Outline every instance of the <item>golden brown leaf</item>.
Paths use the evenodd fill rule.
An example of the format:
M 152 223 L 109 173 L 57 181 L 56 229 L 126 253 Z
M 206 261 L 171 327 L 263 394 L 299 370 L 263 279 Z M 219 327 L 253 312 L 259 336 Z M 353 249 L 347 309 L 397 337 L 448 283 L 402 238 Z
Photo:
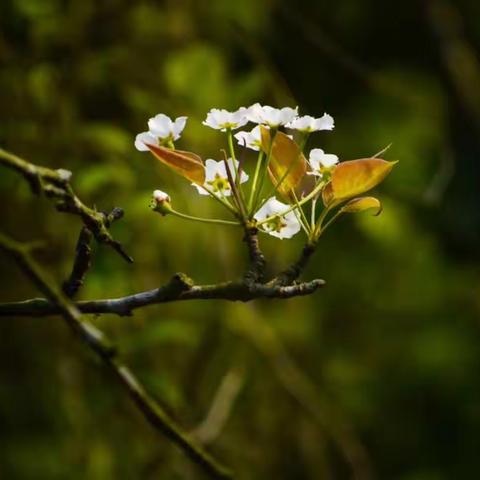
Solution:
M 359 197 L 351 200 L 346 203 L 341 209 L 342 212 L 349 213 L 354 213 L 363 211 L 374 208 L 376 210 L 374 214 L 376 216 L 380 214 L 382 210 L 382 206 L 380 201 L 374 197 Z
M 193 153 L 179 150 L 174 150 L 151 144 L 147 144 L 147 146 L 152 153 L 157 159 L 171 168 L 177 173 L 191 181 L 202 186 L 205 181 L 205 168 L 201 159 L 199 156 Z
M 305 158 L 298 145 L 285 134 L 281 132 L 277 132 L 274 138 L 268 168 L 268 172 L 274 186 L 278 188 L 278 193 L 291 202 L 291 192 L 300 182 L 306 173 L 307 167 L 307 163 Z M 262 147 L 267 156 L 270 148 L 270 131 L 264 127 L 261 127 Z
M 342 201 L 368 191 L 377 185 L 389 174 L 393 167 L 398 162 L 388 162 L 382 159 L 372 158 L 342 162 L 334 169 L 331 179 L 333 193 L 335 201 Z
M 332 182 L 328 182 L 322 190 L 322 199 L 325 206 L 329 206 L 329 204 L 333 201 L 334 197 L 332 186 Z

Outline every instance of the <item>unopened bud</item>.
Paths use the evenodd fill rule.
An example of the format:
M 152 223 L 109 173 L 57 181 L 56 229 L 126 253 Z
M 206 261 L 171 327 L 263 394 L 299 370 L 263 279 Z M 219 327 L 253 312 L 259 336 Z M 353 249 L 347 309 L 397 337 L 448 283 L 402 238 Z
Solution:
M 160 190 L 154 190 L 152 200 L 150 207 L 155 211 L 163 215 L 166 215 L 171 212 L 171 201 L 170 196 L 166 193 Z

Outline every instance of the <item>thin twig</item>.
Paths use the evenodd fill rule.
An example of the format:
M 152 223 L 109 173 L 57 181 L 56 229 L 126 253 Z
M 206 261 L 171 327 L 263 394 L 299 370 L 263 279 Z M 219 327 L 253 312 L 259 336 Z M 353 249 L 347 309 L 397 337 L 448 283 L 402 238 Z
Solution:
M 133 260 L 127 253 L 119 242 L 114 240 L 108 229 L 111 220 L 103 213 L 88 207 L 76 196 L 69 182 L 72 176 L 70 171 L 62 169 L 55 170 L 35 165 L 22 159 L 19 157 L 0 148 L 0 164 L 12 169 L 21 174 L 29 184 L 34 194 L 38 195 L 43 194 L 48 198 L 53 200 L 58 211 L 69 213 L 79 216 L 82 220 L 84 224 L 92 233 L 98 242 L 108 245 L 116 251 L 126 260 L 132 264 Z M 114 209 L 115 212 L 121 209 Z
M 215 460 L 211 455 L 198 445 L 171 419 L 154 399 L 146 391 L 128 367 L 123 364 L 117 357 L 115 348 L 105 338 L 102 332 L 85 320 L 76 306 L 60 291 L 48 283 L 43 272 L 31 257 L 30 248 L 0 234 L 0 248 L 12 256 L 19 266 L 58 311 L 75 334 L 101 358 L 112 374 L 126 391 L 149 423 L 157 430 L 182 449 L 189 458 L 201 467 L 211 478 L 220 479 L 228 479 L 232 477 L 231 472 Z
M 90 244 L 93 236 L 88 228 L 84 226 L 81 230 L 79 236 L 76 246 L 74 263 L 73 264 L 71 273 L 69 277 L 62 286 L 63 291 L 68 298 L 73 298 L 84 283 L 85 276 L 91 265 L 91 260 L 92 252 Z
M 306 243 L 298 259 L 269 283 L 268 285 L 289 285 L 296 281 L 306 267 L 311 257 L 316 249 L 316 243 Z
M 66 296 L 70 298 L 74 297 L 78 291 L 83 285 L 86 275 L 91 266 L 92 255 L 91 242 L 93 236 L 91 232 L 87 227 L 83 226 L 81 230 L 77 241 L 74 261 L 71 273 L 68 279 L 62 284 L 62 289 Z M 108 228 L 111 224 L 111 223 L 122 218 L 124 214 L 122 208 L 114 208 L 110 213 L 104 212 L 105 223 Z

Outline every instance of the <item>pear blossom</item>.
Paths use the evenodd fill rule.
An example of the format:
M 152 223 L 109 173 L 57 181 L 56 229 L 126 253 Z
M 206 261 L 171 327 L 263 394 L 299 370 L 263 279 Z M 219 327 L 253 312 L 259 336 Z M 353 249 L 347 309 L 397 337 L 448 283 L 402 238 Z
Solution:
M 184 129 L 188 118 L 184 116 L 176 118 L 174 122 L 167 116 L 163 114 L 157 114 L 156 116 L 149 119 L 148 123 L 149 131 L 161 139 L 168 139 L 170 138 L 175 141 L 179 138 L 181 133 Z
M 279 201 L 273 196 L 266 201 L 266 203 L 254 214 L 254 218 L 259 222 L 275 215 L 271 220 L 259 226 L 263 231 L 275 237 L 282 239 L 291 237 L 300 231 L 301 227 L 300 223 L 294 211 L 291 211 L 285 214 L 281 214 L 287 211 L 292 207 Z
M 249 132 L 242 131 L 237 133 L 234 135 L 237 140 L 238 144 L 245 147 L 255 151 L 259 151 L 261 147 L 261 134 L 260 127 L 261 126 L 257 125 Z
M 339 162 L 338 156 L 333 154 L 327 154 L 321 149 L 317 148 L 310 151 L 309 158 L 309 164 L 313 171 L 307 172 L 308 175 L 312 175 L 320 177 L 323 177 L 324 174 L 332 170 L 335 165 Z
M 272 128 L 278 128 L 279 126 L 283 126 L 293 121 L 298 115 L 298 107 L 293 108 L 287 107 L 277 109 L 270 106 L 263 106 L 257 103 L 248 108 L 246 116 L 248 120 L 254 123 L 267 125 Z
M 250 132 L 241 131 L 234 135 L 239 145 L 251 149 L 255 151 L 259 151 L 261 147 L 261 134 L 260 125 L 256 125 Z M 293 135 L 286 135 L 291 139 L 293 139 Z M 265 128 L 270 129 L 266 125 Z
M 170 196 L 166 193 L 162 191 L 157 189 L 153 193 L 152 197 L 151 208 L 155 211 L 165 215 L 171 212 L 171 201 Z
M 216 161 L 212 159 L 207 159 L 205 162 L 205 181 L 204 186 L 218 196 L 231 196 L 231 189 L 224 160 L 222 161 Z M 236 172 L 238 168 L 239 162 L 228 157 L 227 162 L 233 181 L 236 179 Z M 192 183 L 193 186 L 197 188 L 198 192 L 202 195 L 209 195 L 209 193 L 206 189 L 199 185 Z M 240 184 L 248 181 L 249 177 L 243 170 L 240 176 Z
M 186 123 L 188 117 L 183 116 L 176 118 L 174 122 L 166 114 L 159 114 L 149 119 L 148 124 L 149 130 L 141 133 L 136 136 L 135 143 L 135 147 L 140 151 L 147 151 L 149 150 L 146 144 L 160 145 L 171 141 L 175 141 L 179 139 L 182 131 L 184 130 Z
M 317 118 L 307 115 L 295 118 L 290 123 L 286 124 L 286 128 L 297 130 L 301 132 L 308 133 L 316 131 L 325 130 L 333 130 L 334 126 L 334 121 L 333 117 L 328 114 L 324 113 L 323 117 Z
M 239 109 L 233 112 L 228 111 L 224 109 L 219 109 L 213 108 L 208 112 L 206 120 L 202 122 L 205 125 L 218 130 L 225 131 L 228 129 L 236 129 L 241 127 L 245 125 L 248 121 L 245 115 L 248 110 L 244 107 L 240 107 Z

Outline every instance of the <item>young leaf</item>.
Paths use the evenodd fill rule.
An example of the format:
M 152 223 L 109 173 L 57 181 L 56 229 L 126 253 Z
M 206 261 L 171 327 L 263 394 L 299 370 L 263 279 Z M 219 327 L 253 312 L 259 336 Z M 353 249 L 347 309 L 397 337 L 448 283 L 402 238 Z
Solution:
M 306 173 L 307 167 L 307 163 L 305 158 L 298 145 L 285 134 L 281 132 L 277 132 L 274 138 L 268 167 L 268 171 L 274 187 L 278 188 L 278 193 L 291 202 L 291 192 L 300 182 Z M 262 147 L 267 156 L 270 148 L 270 131 L 264 127 L 261 127 Z
M 147 146 L 151 152 L 157 159 L 171 168 L 177 173 L 191 181 L 202 186 L 205 181 L 205 168 L 201 159 L 199 156 L 191 152 L 177 150 L 173 150 L 163 147 L 151 144 L 147 144 Z
M 354 213 L 364 211 L 372 208 L 376 209 L 375 213 L 372 215 L 376 216 L 380 214 L 382 210 L 382 206 L 380 201 L 374 197 L 359 197 L 353 199 L 349 201 L 341 208 L 341 212 L 348 213 Z
M 333 192 L 332 183 L 328 182 L 322 190 L 322 199 L 325 206 L 329 206 L 329 204 L 333 202 L 334 196 Z
M 398 162 L 388 162 L 384 160 L 375 158 L 361 159 L 343 162 L 339 164 L 334 170 L 331 178 L 334 200 L 337 201 L 346 200 L 360 194 L 365 193 L 377 185 L 389 174 L 393 167 Z

